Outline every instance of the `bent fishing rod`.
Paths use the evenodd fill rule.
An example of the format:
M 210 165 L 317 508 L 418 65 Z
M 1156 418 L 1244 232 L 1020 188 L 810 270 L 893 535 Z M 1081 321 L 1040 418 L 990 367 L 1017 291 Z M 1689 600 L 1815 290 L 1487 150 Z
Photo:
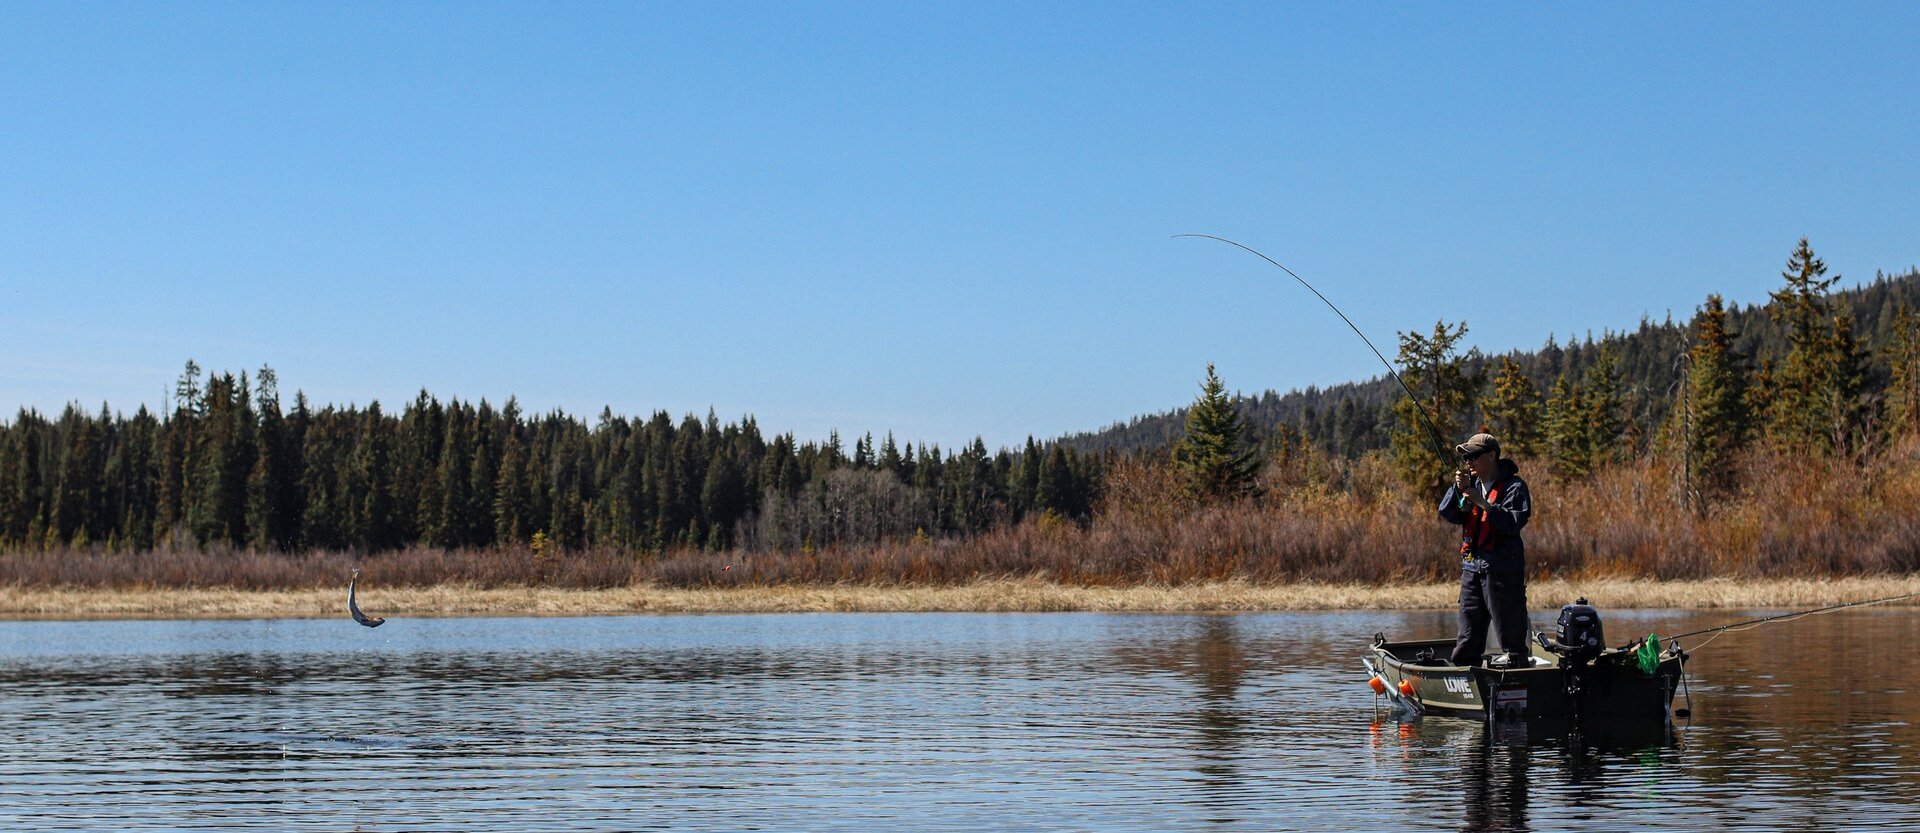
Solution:
M 1920 592 L 1882 598 L 1838 604 L 1807 610 L 1784 613 L 1703 629 L 1668 637 L 1670 642 L 1685 638 L 1749 627 L 1756 627 L 1762 624 L 1777 621 L 1788 621 L 1802 617 L 1831 612 L 1847 608 L 1889 603 L 1920 597 Z
M 1267 255 L 1241 243 L 1216 235 L 1196 233 L 1172 234 L 1173 238 L 1200 238 L 1214 240 L 1231 245 L 1259 257 L 1292 277 L 1316 296 L 1348 325 L 1362 340 L 1385 366 L 1389 374 L 1405 391 L 1414 405 L 1421 422 L 1435 443 L 1434 449 L 1449 470 L 1457 469 L 1460 462 L 1456 455 L 1449 453 L 1453 449 L 1428 415 L 1419 398 L 1372 341 L 1341 311 L 1323 294 L 1295 272 Z

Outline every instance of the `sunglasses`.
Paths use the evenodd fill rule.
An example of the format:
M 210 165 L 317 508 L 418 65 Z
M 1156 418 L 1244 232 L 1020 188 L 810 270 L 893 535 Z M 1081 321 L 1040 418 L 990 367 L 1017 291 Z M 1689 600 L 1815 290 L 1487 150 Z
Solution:
M 1487 450 L 1483 450 L 1469 454 L 1463 455 L 1462 459 L 1469 462 L 1476 460 L 1485 454 Z

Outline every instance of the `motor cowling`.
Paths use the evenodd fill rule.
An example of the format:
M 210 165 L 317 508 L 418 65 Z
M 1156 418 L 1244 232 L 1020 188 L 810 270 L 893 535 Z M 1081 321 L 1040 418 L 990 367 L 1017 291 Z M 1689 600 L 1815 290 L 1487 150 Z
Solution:
M 1582 596 L 1574 604 L 1564 605 L 1558 617 L 1555 637 L 1557 653 L 1598 655 L 1604 649 L 1605 643 L 1600 613 Z

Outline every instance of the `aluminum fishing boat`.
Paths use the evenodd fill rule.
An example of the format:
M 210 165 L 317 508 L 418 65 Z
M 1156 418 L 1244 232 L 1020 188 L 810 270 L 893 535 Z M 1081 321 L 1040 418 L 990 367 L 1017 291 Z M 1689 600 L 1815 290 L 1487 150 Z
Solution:
M 1652 638 L 1608 649 L 1601 640 L 1597 614 L 1582 601 L 1563 608 L 1560 632 L 1552 636 L 1536 634 L 1525 662 L 1506 667 L 1495 665 L 1491 654 L 1472 666 L 1457 666 L 1447 658 L 1454 645 L 1452 638 L 1394 642 L 1377 633 L 1364 659 L 1375 693 L 1388 697 L 1395 706 L 1417 714 L 1458 717 L 1491 721 L 1554 721 L 1665 724 L 1671 717 L 1670 710 L 1687 655 L 1675 645 L 1663 649 Z M 1591 627 L 1569 626 L 1569 618 L 1591 617 Z

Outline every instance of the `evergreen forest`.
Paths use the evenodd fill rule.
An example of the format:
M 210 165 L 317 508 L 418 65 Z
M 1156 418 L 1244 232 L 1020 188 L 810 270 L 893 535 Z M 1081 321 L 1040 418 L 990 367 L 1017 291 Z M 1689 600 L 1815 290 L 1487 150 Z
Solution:
M 1461 357 L 1464 372 L 1483 381 L 1482 395 L 1490 392 L 1505 363 L 1516 365 L 1526 384 L 1544 397 L 1564 378 L 1571 390 L 1605 354 L 1610 365 L 1602 370 L 1617 381 L 1622 426 L 1643 446 L 1679 399 L 1675 384 L 1682 371 L 1681 356 L 1690 350 L 1690 328 L 1709 312 L 1705 302 L 1692 321 L 1642 320 L 1635 329 L 1587 336 L 1564 344 L 1552 338 L 1539 349 L 1491 356 L 1472 349 Z M 1406 396 L 1398 384 L 1384 375 L 1369 380 L 1326 387 L 1235 397 L 1253 439 L 1270 446 L 1283 437 L 1304 438 L 1317 447 L 1348 458 L 1387 448 L 1396 419 L 1393 408 Z M 1833 294 L 1822 304 L 1833 313 L 1848 315 L 1852 341 L 1871 350 L 1861 387 L 1862 396 L 1884 400 L 1890 393 L 1902 310 L 1920 314 L 1920 268 L 1898 275 L 1877 274 L 1870 282 Z M 1744 306 L 1722 302 L 1716 315 L 1724 315 L 1728 355 L 1742 364 L 1740 370 L 1759 371 L 1780 363 L 1792 348 L 1788 326 L 1774 317 L 1766 303 Z M 1135 417 L 1099 430 L 1067 436 L 1062 441 L 1081 451 L 1130 453 L 1170 447 L 1184 434 L 1187 408 Z M 1462 418 L 1469 424 L 1486 423 L 1486 403 L 1478 399 Z
M 1085 521 L 1100 479 L 1099 460 L 1058 443 L 990 453 L 980 440 L 957 452 L 863 436 L 848 451 L 837 434 L 820 443 L 763 435 L 752 417 L 722 425 L 714 415 L 633 419 L 605 412 L 591 425 L 561 412 L 529 417 L 510 399 L 503 407 L 437 399 L 424 391 L 395 415 L 376 402 L 364 408 L 314 407 L 299 393 L 284 407 L 273 370 L 208 375 L 188 361 L 169 414 L 92 412 L 71 405 L 53 420 L 25 410 L 0 432 L 0 538 L 9 546 L 147 550 L 157 545 L 376 551 L 416 545 L 455 549 L 545 541 L 561 549 L 603 545 L 635 549 L 802 549 L 895 537 L 964 535 L 1040 512 Z
M 109 564 L 125 553 L 346 553 L 368 558 L 386 552 L 598 553 L 609 563 L 678 564 L 650 580 L 717 581 L 704 558 L 728 561 L 726 582 L 816 579 L 957 581 L 984 575 L 1042 575 L 1065 581 L 1328 578 L 1386 580 L 1441 574 L 1427 551 L 1443 538 L 1425 508 L 1445 476 L 1446 443 L 1485 428 L 1567 504 L 1528 545 L 1543 569 L 1614 569 L 1663 575 L 1807 570 L 1806 553 L 1825 553 L 1827 571 L 1916 570 L 1914 531 L 1889 519 L 1920 486 L 1920 271 L 1876 278 L 1841 291 L 1807 241 L 1799 241 L 1767 302 L 1742 306 L 1709 296 L 1689 321 L 1642 321 L 1638 329 L 1492 357 L 1466 348 L 1467 321 L 1399 335 L 1399 378 L 1251 397 L 1233 396 L 1210 364 L 1193 405 L 1089 433 L 990 451 L 981 439 L 955 450 L 862 435 L 847 449 L 837 434 L 816 442 L 763 434 L 752 416 L 724 424 L 717 417 L 524 415 L 516 403 L 442 401 L 425 391 L 401 408 L 316 406 L 298 392 L 285 402 L 274 370 L 208 373 L 189 360 L 163 413 L 68 407 L 55 417 L 24 409 L 0 427 L 0 550 Z M 1767 470 L 1818 459 L 1875 482 L 1880 512 L 1862 521 L 1842 491 L 1805 496 L 1807 516 L 1775 524 Z M 1811 521 L 1846 517 L 1876 544 L 1862 548 L 1805 537 Z M 1609 506 L 1630 489 L 1645 529 L 1624 545 Z M 30 569 L 0 558 L 14 581 L 50 580 L 51 561 Z

